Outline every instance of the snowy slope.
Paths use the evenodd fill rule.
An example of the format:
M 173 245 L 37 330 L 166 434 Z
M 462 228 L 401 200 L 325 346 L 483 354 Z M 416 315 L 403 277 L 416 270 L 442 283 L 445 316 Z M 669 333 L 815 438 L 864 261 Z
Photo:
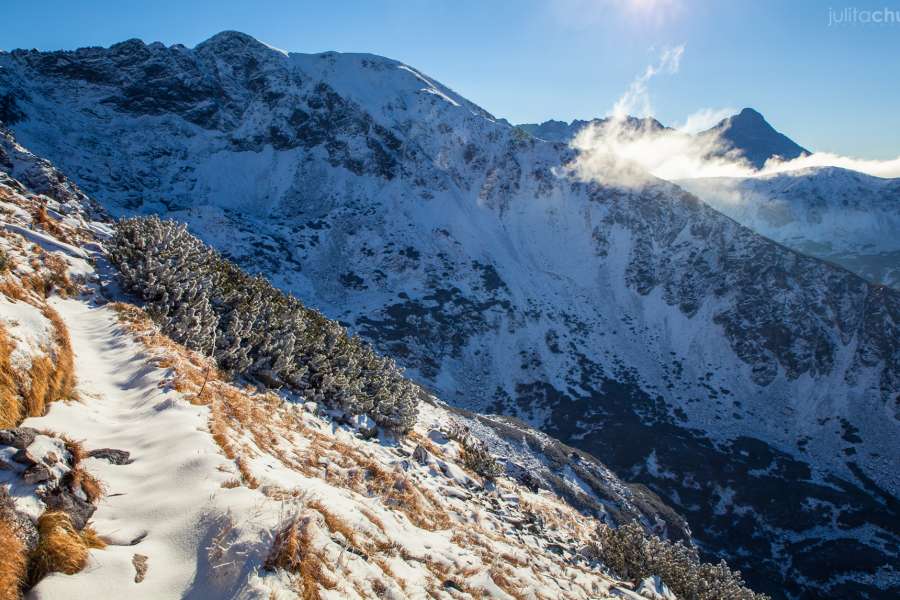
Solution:
M 657 598 L 666 588 L 649 582 L 636 587 L 610 577 L 598 561 L 585 553 L 600 522 L 618 524 L 637 519 L 650 531 L 682 538 L 689 535 L 681 519 L 644 488 L 625 484 L 593 458 L 528 428 L 498 417 L 477 417 L 452 410 L 433 398 L 422 404 L 414 431 L 403 439 L 363 437 L 353 421 L 307 401 L 232 383 L 201 357 L 170 341 L 137 307 L 107 301 L 118 292 L 101 247 L 109 227 L 89 219 L 93 208 L 72 182 L 7 139 L 6 153 L 15 152 L 21 164 L 43 165 L 34 185 L 56 181 L 62 191 L 45 197 L 0 171 L 0 206 L 3 228 L 0 243 L 7 261 L 0 286 L 0 327 L 14 342 L 16 378 L 30 371 L 22 359 L 41 354 L 58 326 L 70 342 L 77 385 L 69 397 L 51 403 L 45 414 L 26 417 L 20 429 L 0 429 L 0 510 L 8 500 L 26 523 L 39 518 L 75 466 L 100 484 L 100 498 L 81 495 L 79 504 L 62 508 L 86 522 L 107 545 L 90 549 L 86 567 L 74 574 L 52 573 L 40 580 L 27 597 L 36 599 L 139 598 L 418 598 Z M 477 433 L 507 472 L 490 482 L 467 469 L 460 443 L 447 436 L 463 427 Z M 290 555 L 298 564 L 296 574 L 275 556 L 286 531 L 298 531 L 301 550 Z M 59 264 L 72 280 L 63 287 L 61 277 L 38 266 Z M 54 466 L 45 479 L 26 478 L 43 464 Z M 55 283 L 39 286 L 26 283 L 37 273 Z M 58 317 L 52 327 L 40 314 L 41 309 Z
M 795 253 L 749 231 L 673 185 L 649 178 L 636 188 L 575 180 L 564 167 L 574 155 L 565 145 L 539 141 L 509 126 L 407 65 L 381 57 L 354 54 L 284 55 L 240 33 L 222 33 L 193 49 L 132 42 L 68 53 L 0 53 L 0 94 L 12 99 L 8 123 L 24 145 L 50 158 L 114 213 L 156 212 L 187 221 L 194 232 L 239 262 L 349 326 L 407 366 L 416 378 L 456 405 L 517 415 L 574 445 L 597 454 L 619 471 L 648 484 L 686 514 L 709 552 L 734 559 L 756 581 L 794 596 L 818 584 L 878 590 L 877 571 L 892 555 L 887 542 L 899 530 L 896 512 L 875 486 L 897 493 L 897 399 L 899 374 L 898 296 L 837 268 Z M 864 547 L 862 562 L 833 565 L 826 556 L 845 556 L 854 543 Z M 816 548 L 817 559 L 801 560 L 791 548 L 800 543 Z
M 879 178 L 835 167 L 804 169 L 780 174 L 751 178 L 718 178 L 683 180 L 678 183 L 715 208 L 753 230 L 799 251 L 840 265 L 872 281 L 896 288 L 900 287 L 900 180 Z

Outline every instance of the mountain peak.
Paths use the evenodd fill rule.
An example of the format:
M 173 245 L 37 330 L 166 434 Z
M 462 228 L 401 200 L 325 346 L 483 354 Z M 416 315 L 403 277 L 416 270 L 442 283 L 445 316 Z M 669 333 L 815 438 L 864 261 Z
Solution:
M 270 46 L 248 34 L 233 30 L 226 30 L 216 34 L 195 46 L 195 51 L 230 52 L 238 50 L 253 49 L 257 51 L 278 52 L 286 55 L 286 53 Z
M 745 107 L 736 115 L 731 118 L 752 121 L 757 121 L 764 122 L 768 124 L 762 114 L 754 109 L 749 107 Z
M 711 135 L 719 138 L 727 150 L 736 150 L 757 169 L 762 168 L 767 160 L 776 156 L 789 160 L 808 154 L 810 152 L 771 126 L 760 112 L 752 108 L 746 107 L 737 114 L 725 119 L 700 135 Z

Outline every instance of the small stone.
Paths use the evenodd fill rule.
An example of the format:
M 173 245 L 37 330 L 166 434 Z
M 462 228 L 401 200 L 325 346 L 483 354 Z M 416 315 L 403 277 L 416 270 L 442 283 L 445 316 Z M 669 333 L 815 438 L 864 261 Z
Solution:
M 49 480 L 53 478 L 53 474 L 45 464 L 34 464 L 23 472 L 22 477 L 25 482 L 29 484 L 34 484 Z
M 37 464 L 37 462 L 27 449 L 19 449 L 14 455 L 13 453 L 12 459 L 16 462 L 27 466 L 31 466 Z
M 133 555 L 132 563 L 135 569 L 135 574 L 134 583 L 140 583 L 144 580 L 148 567 L 148 556 L 137 553 Z

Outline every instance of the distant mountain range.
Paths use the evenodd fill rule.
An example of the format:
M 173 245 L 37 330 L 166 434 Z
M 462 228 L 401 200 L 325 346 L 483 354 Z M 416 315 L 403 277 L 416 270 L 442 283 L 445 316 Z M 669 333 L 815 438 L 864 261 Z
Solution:
M 753 178 L 715 178 L 684 180 L 677 182 L 718 210 L 760 233 L 800 251 L 838 264 L 870 280 L 900 289 L 900 179 L 883 179 L 835 167 L 806 169 Z
M 800 252 L 838 264 L 870 281 L 900 290 L 900 179 L 884 179 L 834 167 L 810 168 L 770 175 L 738 178 L 728 177 L 685 179 L 676 181 L 680 186 L 695 194 L 706 203 L 751 229 Z M 754 168 L 761 169 L 770 158 L 794 159 L 811 153 L 776 130 L 755 110 L 746 107 L 740 113 L 724 119 L 713 127 L 696 135 L 714 149 L 709 157 L 743 158 Z M 590 121 L 576 120 L 569 123 L 551 120 L 540 124 L 526 124 L 517 126 L 540 139 L 567 143 L 588 125 L 604 125 L 608 119 L 594 119 Z M 673 131 L 652 118 L 639 119 L 630 117 L 624 122 L 624 131 L 652 132 Z
M 698 138 L 705 139 L 713 138 L 721 144 L 717 154 L 743 158 L 756 169 L 761 169 L 769 158 L 778 157 L 787 160 L 810 154 L 810 152 L 773 128 L 760 113 L 750 108 L 745 108 L 739 113 L 722 120 L 711 128 L 696 134 Z M 521 124 L 517 126 L 537 138 L 558 142 L 569 142 L 588 125 L 600 125 L 609 122 L 609 118 L 597 118 L 588 121 L 582 120 L 574 120 L 569 123 L 553 120 L 549 120 L 539 124 Z M 658 131 L 669 129 L 652 117 L 640 118 L 628 117 L 625 122 L 625 127 L 650 131 Z
M 684 514 L 706 556 L 727 557 L 757 589 L 782 598 L 887 598 L 898 593 L 895 567 L 900 538 L 900 458 L 895 451 L 900 428 L 900 295 L 827 262 L 798 253 L 743 226 L 673 183 L 651 178 L 633 188 L 580 180 L 566 174 L 577 151 L 508 125 L 410 65 L 368 54 L 285 54 L 237 32 L 224 32 L 191 49 L 131 40 L 111 47 L 62 52 L 0 52 L 0 92 L 8 126 L 23 145 L 48 158 L 115 215 L 155 213 L 183 221 L 209 244 L 347 326 L 405 365 L 417 380 L 459 406 L 515 416 L 599 457 L 622 475 L 648 485 Z

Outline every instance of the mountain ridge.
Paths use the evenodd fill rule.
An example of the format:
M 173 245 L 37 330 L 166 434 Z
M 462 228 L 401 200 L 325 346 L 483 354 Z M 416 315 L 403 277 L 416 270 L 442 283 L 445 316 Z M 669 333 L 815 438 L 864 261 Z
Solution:
M 789 160 L 810 154 L 810 152 L 773 128 L 757 110 L 747 107 L 736 114 L 721 120 L 711 128 L 692 134 L 698 141 L 711 147 L 708 158 L 726 158 L 730 160 L 743 160 L 753 168 L 758 170 L 763 168 L 767 160 L 774 158 Z M 553 120 L 549 120 L 542 123 L 521 124 L 516 126 L 539 138 L 556 142 L 569 143 L 588 126 L 603 126 L 610 122 L 610 117 L 586 120 L 576 119 L 569 123 Z M 628 117 L 623 122 L 624 131 L 635 129 L 644 133 L 655 133 L 663 131 L 675 131 L 651 117 L 642 118 Z
M 783 248 L 738 225 L 672 184 L 652 179 L 636 188 L 573 179 L 562 174 L 577 154 L 564 146 L 536 140 L 489 116 L 411 67 L 362 55 L 284 55 L 260 44 L 204 53 L 135 45 L 104 51 L 0 54 L 0 95 L 12 96 L 24 118 L 11 126 L 26 145 L 50 157 L 116 214 L 159 213 L 185 221 L 200 236 L 241 264 L 309 301 L 403 362 L 417 379 L 459 405 L 510 413 L 588 450 L 664 494 L 695 523 L 706 524 L 700 541 L 768 585 L 796 597 L 806 589 L 791 569 L 826 586 L 842 586 L 848 576 L 861 590 L 878 588 L 871 574 L 889 552 L 880 541 L 865 537 L 868 564 L 837 576 L 818 563 L 795 560 L 784 549 L 785 539 L 802 540 L 825 555 L 846 549 L 845 534 L 786 490 L 817 498 L 835 514 L 897 536 L 892 520 L 876 521 L 880 505 L 855 475 L 856 471 L 892 490 L 895 466 L 883 452 L 896 432 L 892 404 L 897 387 L 897 297 L 849 273 Z M 765 540 L 746 554 L 728 552 L 750 538 Z M 771 506 L 761 489 L 785 502 L 786 510 Z

